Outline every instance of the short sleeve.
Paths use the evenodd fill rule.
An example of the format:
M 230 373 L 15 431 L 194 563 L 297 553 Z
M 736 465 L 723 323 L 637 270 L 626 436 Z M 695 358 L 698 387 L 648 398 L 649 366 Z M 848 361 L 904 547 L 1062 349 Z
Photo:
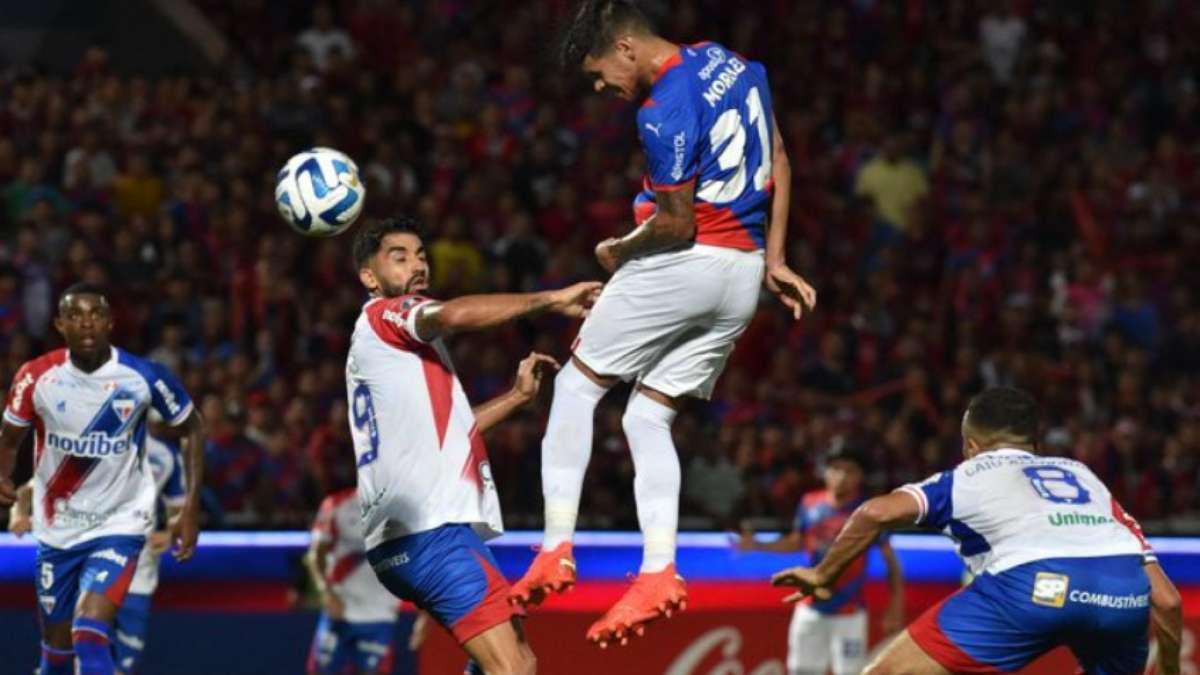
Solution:
M 9 389 L 3 416 L 4 421 L 16 426 L 27 427 L 32 423 L 35 414 L 33 401 L 36 377 L 33 371 L 33 363 L 27 363 L 18 370 Z
M 185 421 L 192 411 L 193 405 L 191 398 L 173 373 L 166 367 L 157 363 L 151 362 L 148 374 L 150 378 L 151 404 L 155 411 L 159 413 L 168 426 L 175 427 Z
M 368 320 L 376 335 L 387 344 L 400 349 L 413 350 L 428 342 L 420 337 L 417 331 L 416 321 L 421 309 L 434 304 L 436 301 L 422 295 L 410 294 L 376 302 L 367 308 Z
M 945 471 L 934 475 L 922 482 L 905 485 L 898 489 L 910 494 L 917 500 L 919 507 L 919 514 L 915 524 L 922 526 L 938 529 L 942 529 L 949 523 L 953 516 L 952 492 L 953 484 L 953 471 Z
M 793 531 L 802 534 L 806 532 L 809 526 L 806 514 L 806 510 L 802 500 L 796 510 L 792 525 Z
M 322 502 L 312 526 L 311 535 L 315 542 L 325 544 L 330 544 L 334 542 L 336 538 L 336 526 L 334 518 L 335 510 L 332 497 L 327 497 Z
M 651 103 L 638 110 L 638 131 L 646 155 L 648 176 L 653 190 L 674 190 L 693 180 L 699 172 L 699 162 L 701 143 L 708 140 L 700 138 L 699 127 L 693 106 Z

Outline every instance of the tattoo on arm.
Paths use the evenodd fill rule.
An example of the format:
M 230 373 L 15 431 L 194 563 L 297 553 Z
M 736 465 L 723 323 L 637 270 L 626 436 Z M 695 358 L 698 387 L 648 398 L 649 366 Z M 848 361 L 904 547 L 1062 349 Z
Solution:
M 620 264 L 633 258 L 679 246 L 691 241 L 695 234 L 694 196 L 695 186 L 694 182 L 685 185 L 676 190 L 656 192 L 657 213 L 632 232 L 618 240 L 612 251 Z

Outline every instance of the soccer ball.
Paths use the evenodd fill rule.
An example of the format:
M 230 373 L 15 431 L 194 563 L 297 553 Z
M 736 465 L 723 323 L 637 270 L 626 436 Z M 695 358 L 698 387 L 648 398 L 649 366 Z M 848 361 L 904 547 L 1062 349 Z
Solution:
M 275 192 L 276 205 L 283 218 L 294 229 L 305 236 L 330 237 L 345 231 L 361 213 L 365 198 L 365 187 L 360 179 L 357 165 L 345 153 L 329 148 L 315 147 L 292 156 L 278 174 Z

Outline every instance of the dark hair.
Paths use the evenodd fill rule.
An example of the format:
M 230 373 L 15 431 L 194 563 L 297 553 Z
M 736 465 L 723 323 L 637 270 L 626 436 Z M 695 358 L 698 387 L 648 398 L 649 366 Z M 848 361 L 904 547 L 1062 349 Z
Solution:
M 397 233 L 410 233 L 422 238 L 424 237 L 424 229 L 420 221 L 408 216 L 398 216 L 393 218 L 387 218 L 369 222 L 358 229 L 355 235 L 352 247 L 354 262 L 357 270 L 363 269 L 371 257 L 375 255 L 379 250 L 383 240 L 387 235 Z
M 59 303 L 60 307 L 65 302 L 68 297 L 78 295 L 97 295 L 107 304 L 107 299 L 105 291 L 98 285 L 86 282 L 78 282 L 65 289 L 60 296 Z
M 1010 437 L 1014 440 L 1035 444 L 1038 436 L 1039 417 L 1037 403 L 1031 395 L 1022 390 L 1009 387 L 997 387 L 986 390 L 972 398 L 968 407 L 966 420 L 971 429 L 985 435 L 1001 435 Z
M 850 442 L 847 442 L 836 445 L 827 452 L 824 459 L 826 465 L 836 461 L 847 461 L 856 464 L 863 473 L 867 473 L 870 467 L 865 449 L 858 445 Z
M 565 71 L 570 72 L 579 67 L 587 56 L 599 57 L 610 49 L 621 32 L 651 33 L 655 29 L 651 20 L 633 0 L 580 0 L 562 32 L 558 52 L 559 65 Z

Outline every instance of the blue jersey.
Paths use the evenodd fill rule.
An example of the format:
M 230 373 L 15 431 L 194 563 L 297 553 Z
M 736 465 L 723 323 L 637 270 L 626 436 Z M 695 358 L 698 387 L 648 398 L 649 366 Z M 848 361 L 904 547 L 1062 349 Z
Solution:
M 773 122 L 770 92 L 765 68 L 717 44 L 708 42 L 680 48 L 679 52 L 665 63 L 637 115 L 638 134 L 646 155 L 647 173 L 643 188 L 634 201 L 635 221 L 640 225 L 656 212 L 655 192 L 671 191 L 695 182 L 696 243 L 745 250 L 758 250 L 764 246 L 772 183 Z

